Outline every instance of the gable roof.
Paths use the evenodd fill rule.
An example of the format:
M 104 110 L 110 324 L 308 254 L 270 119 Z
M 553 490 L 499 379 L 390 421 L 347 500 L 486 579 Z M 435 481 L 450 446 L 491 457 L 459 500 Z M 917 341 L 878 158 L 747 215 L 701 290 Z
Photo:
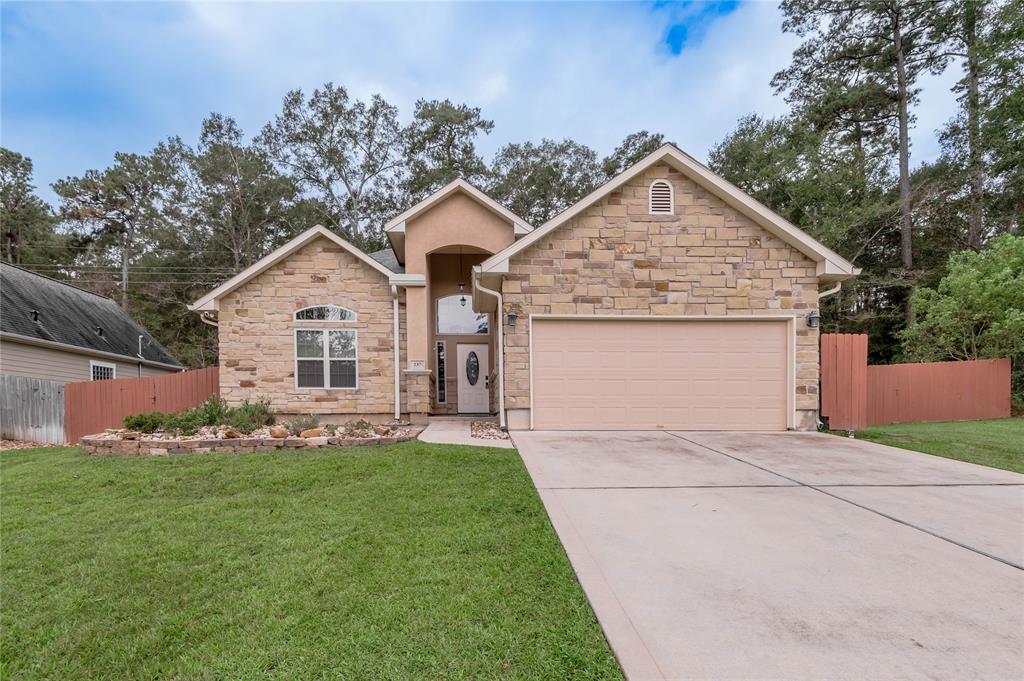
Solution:
M 128 361 L 149 363 L 175 368 L 184 368 L 153 336 L 114 301 L 107 297 L 3 262 L 0 266 L 0 299 L 2 310 L 0 317 L 0 331 L 12 340 L 20 340 L 31 343 L 68 345 L 99 353 L 119 355 Z M 143 338 L 141 356 L 139 350 L 139 336 Z M 33 320 L 33 311 L 38 311 L 38 320 Z
M 291 240 L 249 267 L 215 288 L 187 307 L 193 311 L 215 310 L 217 300 L 231 292 L 311 242 L 319 238 L 325 238 L 335 243 L 389 279 L 397 273 L 374 258 L 321 225 L 316 225 Z
M 459 178 L 440 189 L 390 220 L 384 226 L 384 230 L 390 241 L 394 251 L 400 261 L 404 261 L 404 243 L 406 222 L 415 218 L 435 205 L 457 193 L 464 193 L 502 218 L 512 223 L 515 235 L 521 236 L 533 232 L 533 227 L 527 222 L 463 179 Z
M 398 261 L 397 257 L 390 245 L 388 248 L 368 253 L 369 256 L 383 265 L 395 273 L 404 273 L 405 269 Z
M 712 171 L 672 144 L 665 144 L 529 234 L 486 260 L 478 266 L 482 273 L 499 273 L 507 271 L 509 259 L 581 213 L 587 208 L 636 177 L 655 164 L 665 162 L 720 198 L 725 203 L 816 262 L 819 279 L 823 281 L 840 281 L 855 276 L 860 270 L 851 263 L 732 184 Z

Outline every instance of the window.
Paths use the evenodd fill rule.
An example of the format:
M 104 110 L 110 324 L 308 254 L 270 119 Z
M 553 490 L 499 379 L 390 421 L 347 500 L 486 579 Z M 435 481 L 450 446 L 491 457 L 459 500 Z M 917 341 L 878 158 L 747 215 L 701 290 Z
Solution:
M 670 215 L 674 213 L 674 204 L 673 187 L 667 180 L 659 179 L 652 182 L 649 192 L 649 212 L 652 214 L 666 214 Z
M 436 325 L 438 334 L 453 335 L 466 335 L 489 334 L 489 315 L 485 313 L 478 313 L 473 310 L 468 296 L 458 294 L 438 299 L 436 303 Z
M 352 310 L 336 305 L 322 305 L 303 308 L 295 312 L 294 319 L 302 321 L 324 321 L 347 322 L 356 320 L 356 314 Z
M 437 386 L 436 391 L 436 399 L 438 404 L 446 404 L 446 345 L 444 341 L 437 341 L 436 346 Z
M 116 364 L 94 361 L 90 361 L 91 381 L 110 380 L 116 378 Z
M 300 329 L 295 331 L 296 363 L 296 385 L 300 388 L 357 388 L 357 334 L 355 330 Z

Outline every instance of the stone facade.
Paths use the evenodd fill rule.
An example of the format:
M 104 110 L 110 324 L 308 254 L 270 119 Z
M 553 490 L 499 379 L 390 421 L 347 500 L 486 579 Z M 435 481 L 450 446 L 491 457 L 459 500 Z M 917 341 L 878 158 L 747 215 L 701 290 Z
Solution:
M 233 405 L 245 399 L 270 398 L 273 410 L 283 414 L 333 414 L 393 417 L 394 405 L 393 306 L 389 278 L 339 246 L 320 237 L 219 300 L 220 395 Z M 295 374 L 295 329 L 340 328 L 357 330 L 358 383 L 355 389 L 296 388 Z M 295 310 L 317 304 L 337 304 L 357 313 L 356 322 L 330 322 L 294 321 Z M 404 310 L 399 311 L 403 325 L 400 334 L 404 334 Z
M 529 410 L 529 325 L 525 323 L 531 314 L 716 316 L 737 315 L 796 315 L 795 424 L 797 428 L 813 429 L 818 405 L 818 331 L 806 326 L 805 317 L 818 306 L 816 263 L 666 164 L 657 164 L 512 258 L 503 282 L 504 312 L 515 310 L 522 321 L 514 327 L 505 326 L 505 379 L 506 407 L 510 410 Z M 655 178 L 666 178 L 674 185 L 674 215 L 650 215 L 648 204 L 648 187 Z

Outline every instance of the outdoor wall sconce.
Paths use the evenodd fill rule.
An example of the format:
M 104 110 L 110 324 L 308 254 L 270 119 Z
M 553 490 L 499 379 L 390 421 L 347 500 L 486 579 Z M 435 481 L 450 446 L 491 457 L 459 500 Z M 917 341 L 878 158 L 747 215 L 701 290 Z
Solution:
M 509 311 L 507 315 L 507 322 L 510 327 L 516 327 L 517 315 L 514 311 Z
M 806 321 L 808 328 L 818 328 L 820 324 L 820 318 L 819 314 L 815 311 L 811 311 L 807 316 Z

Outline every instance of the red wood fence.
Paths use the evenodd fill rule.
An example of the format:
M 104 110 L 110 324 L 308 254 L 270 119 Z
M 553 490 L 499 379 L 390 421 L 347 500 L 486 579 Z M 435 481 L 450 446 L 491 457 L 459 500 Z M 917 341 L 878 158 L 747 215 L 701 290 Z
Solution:
M 67 383 L 64 387 L 65 413 L 65 436 L 68 443 L 75 444 L 82 436 L 100 432 L 108 428 L 121 427 L 125 416 L 154 411 L 175 412 L 197 406 L 211 396 L 219 394 L 219 372 L 217 366 L 162 376 Z
M 867 336 L 862 334 L 822 334 L 821 339 L 821 414 L 828 417 L 830 428 L 841 430 L 860 430 L 869 425 L 908 422 L 1002 418 L 1010 416 L 1010 381 L 1011 363 L 1009 359 L 883 365 L 867 366 Z

